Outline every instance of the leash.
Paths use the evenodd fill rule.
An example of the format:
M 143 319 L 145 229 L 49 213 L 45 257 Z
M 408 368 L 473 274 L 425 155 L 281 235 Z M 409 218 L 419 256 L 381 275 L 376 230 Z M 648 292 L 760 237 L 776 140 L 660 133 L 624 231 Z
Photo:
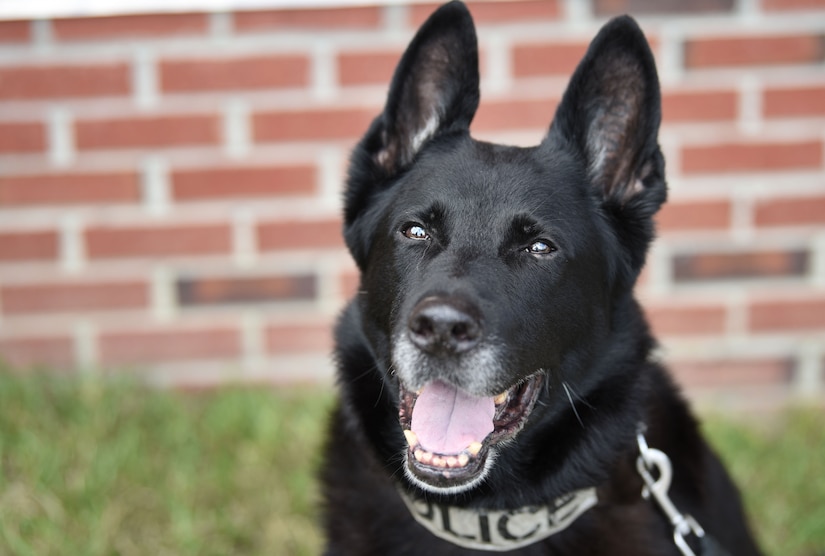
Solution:
M 570 526 L 578 517 L 598 503 L 596 488 L 583 489 L 563 496 L 544 506 L 531 506 L 510 510 L 467 509 L 416 498 L 399 487 L 398 492 L 414 519 L 432 534 L 453 544 L 466 548 L 489 551 L 508 551 L 527 546 L 560 532 Z M 642 497 L 647 500 L 652 499 L 673 525 L 673 541 L 683 556 L 731 556 L 701 526 L 691 515 L 681 513 L 668 495 L 673 475 L 672 461 L 664 452 L 649 447 L 644 434 L 645 426 L 640 422 L 637 433 L 638 455 L 636 463 L 637 470 L 644 483 Z M 694 552 L 687 540 L 692 537 L 700 552 Z
M 729 556 L 728 552 L 709 536 L 695 519 L 688 514 L 684 514 L 679 511 L 668 495 L 673 473 L 670 459 L 664 452 L 649 447 L 643 433 L 645 426 L 641 423 L 636 436 L 640 454 L 637 459 L 637 470 L 645 484 L 642 493 L 643 498 L 648 499 L 652 498 L 668 519 L 673 527 L 673 534 L 674 542 L 684 556 L 697 556 L 688 544 L 687 537 L 694 536 L 700 549 L 701 556 Z M 654 474 L 659 477 L 654 479 Z

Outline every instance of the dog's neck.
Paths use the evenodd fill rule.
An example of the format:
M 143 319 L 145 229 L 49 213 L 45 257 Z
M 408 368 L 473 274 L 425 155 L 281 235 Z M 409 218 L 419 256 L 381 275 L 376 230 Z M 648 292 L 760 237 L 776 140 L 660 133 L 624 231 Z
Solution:
M 415 520 L 434 535 L 453 544 L 471 549 L 491 551 L 507 551 L 517 549 L 538 542 L 567 528 L 583 513 L 595 505 L 598 500 L 595 488 L 588 488 L 565 495 L 544 506 L 529 506 L 507 510 L 490 510 L 474 508 L 462 508 L 415 498 L 403 490 L 399 489 L 401 496 Z

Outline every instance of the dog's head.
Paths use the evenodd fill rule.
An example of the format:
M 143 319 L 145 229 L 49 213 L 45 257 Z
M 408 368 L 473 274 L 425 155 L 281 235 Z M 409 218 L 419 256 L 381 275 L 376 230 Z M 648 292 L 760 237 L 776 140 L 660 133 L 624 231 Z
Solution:
M 629 296 L 653 235 L 652 216 L 665 199 L 664 164 L 657 142 L 661 97 L 653 58 L 642 32 L 631 18 L 615 18 L 600 31 L 574 74 L 545 139 L 537 147 L 521 148 L 478 142 L 469 136 L 469 127 L 480 100 L 477 44 L 472 18 L 462 3 L 453 2 L 438 9 L 418 32 L 397 66 L 385 107 L 353 154 L 345 200 L 345 239 L 362 273 L 362 291 L 357 300 L 364 332 L 388 382 L 398 393 L 399 423 L 406 436 L 405 463 L 407 478 L 422 488 L 441 493 L 460 492 L 481 483 L 506 441 L 513 441 L 538 418 L 562 410 L 547 392 L 567 383 L 585 393 L 598 378 L 592 370 L 618 335 L 617 306 Z

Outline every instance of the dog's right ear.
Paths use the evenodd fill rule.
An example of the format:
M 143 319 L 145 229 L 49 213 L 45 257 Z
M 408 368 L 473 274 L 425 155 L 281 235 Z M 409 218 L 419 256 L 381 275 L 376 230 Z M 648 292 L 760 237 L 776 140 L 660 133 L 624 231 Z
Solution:
M 351 226 L 368 205 L 372 196 L 382 190 L 395 177 L 409 167 L 426 143 L 436 137 L 455 132 L 467 132 L 479 102 L 479 78 L 477 41 L 473 21 L 467 8 L 460 2 L 454 1 L 444 5 L 434 12 L 418 31 L 400 60 L 391 83 L 386 104 L 382 113 L 373 123 L 353 154 L 345 200 L 345 236 L 357 262 L 361 265 L 360 254 L 353 244 Z
M 419 30 L 398 64 L 390 88 L 387 101 L 377 129 L 370 130 L 373 136 L 368 147 L 377 164 L 392 174 L 409 165 L 425 142 L 436 135 L 451 131 L 468 129 L 479 103 L 479 83 L 477 41 L 473 22 L 467 8 L 460 2 L 451 2 L 436 10 Z

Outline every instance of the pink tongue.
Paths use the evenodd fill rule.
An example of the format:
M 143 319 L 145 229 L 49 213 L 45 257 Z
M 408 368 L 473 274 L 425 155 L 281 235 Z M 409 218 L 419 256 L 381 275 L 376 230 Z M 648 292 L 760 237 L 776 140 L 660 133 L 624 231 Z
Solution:
M 436 381 L 427 385 L 419 395 L 413 410 L 411 428 L 415 432 L 422 447 L 429 452 L 444 454 L 458 454 L 473 442 L 481 442 L 494 429 L 493 420 L 495 405 L 492 397 L 475 397 L 451 385 L 441 381 Z

